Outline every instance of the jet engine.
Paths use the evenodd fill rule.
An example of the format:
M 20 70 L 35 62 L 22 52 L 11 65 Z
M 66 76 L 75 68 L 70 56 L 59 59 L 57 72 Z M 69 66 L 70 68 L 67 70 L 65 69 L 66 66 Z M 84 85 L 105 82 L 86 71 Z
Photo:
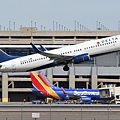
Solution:
M 77 64 L 81 62 L 85 62 L 84 61 L 90 60 L 90 55 L 89 57 L 88 53 L 84 53 L 86 54 L 82 54 L 80 55 L 74 56 L 73 61 L 73 63 Z
M 90 55 L 89 57 L 88 53 L 83 54 L 79 55 L 73 57 L 73 58 L 72 62 L 76 64 L 78 64 L 82 62 L 90 60 Z M 68 64 L 65 64 L 65 66 L 63 68 L 64 71 L 68 71 L 69 69 Z

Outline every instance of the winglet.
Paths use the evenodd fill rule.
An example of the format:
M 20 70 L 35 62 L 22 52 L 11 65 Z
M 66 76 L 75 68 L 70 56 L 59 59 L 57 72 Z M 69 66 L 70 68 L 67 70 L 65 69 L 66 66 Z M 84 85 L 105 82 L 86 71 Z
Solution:
M 61 87 L 64 94 L 67 94 L 64 88 L 62 87 Z
M 32 43 L 30 43 L 30 44 L 36 53 L 40 53 L 41 51 Z
M 42 51 L 47 51 L 47 49 L 40 44 L 40 47 Z

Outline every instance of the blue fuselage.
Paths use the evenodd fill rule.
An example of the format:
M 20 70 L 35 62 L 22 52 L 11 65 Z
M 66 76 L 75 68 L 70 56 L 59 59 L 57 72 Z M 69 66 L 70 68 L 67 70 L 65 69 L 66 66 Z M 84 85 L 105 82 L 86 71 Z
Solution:
M 58 96 L 60 96 L 61 99 L 73 99 L 71 98 L 75 99 L 73 98 L 78 98 L 83 96 L 91 98 L 92 99 L 96 99 L 94 100 L 100 99 L 100 97 L 99 90 L 95 89 L 75 89 L 71 88 L 73 89 L 68 89 L 66 88 L 64 89 L 66 93 L 67 94 L 63 93 L 63 92 L 62 88 L 56 87 L 51 88 L 55 91 Z

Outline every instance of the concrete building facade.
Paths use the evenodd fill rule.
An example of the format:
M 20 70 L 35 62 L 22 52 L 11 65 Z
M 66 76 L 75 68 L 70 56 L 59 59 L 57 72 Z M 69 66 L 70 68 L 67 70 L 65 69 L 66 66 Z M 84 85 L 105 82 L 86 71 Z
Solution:
M 83 88 L 93 88 L 97 89 L 99 87 L 104 84 L 117 84 L 119 87 L 120 81 L 120 57 L 119 52 L 115 52 L 115 53 L 108 54 L 100 56 L 95 58 L 90 62 L 88 62 L 81 64 L 73 65 L 75 64 L 70 64 L 70 70 L 68 71 L 63 71 L 63 66 L 57 66 L 53 68 L 49 68 L 44 70 L 42 70 L 52 82 L 58 86 L 62 87 Z M 8 53 L 14 55 L 15 52 L 20 53 L 26 55 L 31 54 L 32 48 L 26 46 L 29 45 L 31 41 L 32 42 L 37 45 L 41 44 L 45 45 L 48 49 L 52 49 L 53 48 L 49 46 L 68 45 L 70 45 L 85 42 L 83 41 L 93 40 L 106 37 L 120 34 L 120 31 L 103 31 L 99 30 L 95 31 L 39 31 L 34 28 L 21 28 L 20 31 L 0 31 L 0 47 Z M 29 72 L 19 72 L 13 73 L 7 72 L 9 73 L 2 73 L 0 74 L 1 78 L 0 77 L 1 83 L 1 101 L 5 102 L 10 101 L 22 101 L 25 97 L 29 102 L 30 100 L 39 98 L 39 96 L 34 95 L 31 91 L 32 86 L 31 81 L 29 76 Z M 23 48 L 21 50 L 21 46 L 22 44 Z M 11 47 L 12 44 L 12 49 Z

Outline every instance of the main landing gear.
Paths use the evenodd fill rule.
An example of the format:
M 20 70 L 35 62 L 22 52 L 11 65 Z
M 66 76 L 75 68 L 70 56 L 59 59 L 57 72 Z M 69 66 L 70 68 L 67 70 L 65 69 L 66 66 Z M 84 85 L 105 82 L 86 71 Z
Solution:
M 66 64 L 63 68 L 64 71 L 68 71 L 69 69 L 68 65 Z

